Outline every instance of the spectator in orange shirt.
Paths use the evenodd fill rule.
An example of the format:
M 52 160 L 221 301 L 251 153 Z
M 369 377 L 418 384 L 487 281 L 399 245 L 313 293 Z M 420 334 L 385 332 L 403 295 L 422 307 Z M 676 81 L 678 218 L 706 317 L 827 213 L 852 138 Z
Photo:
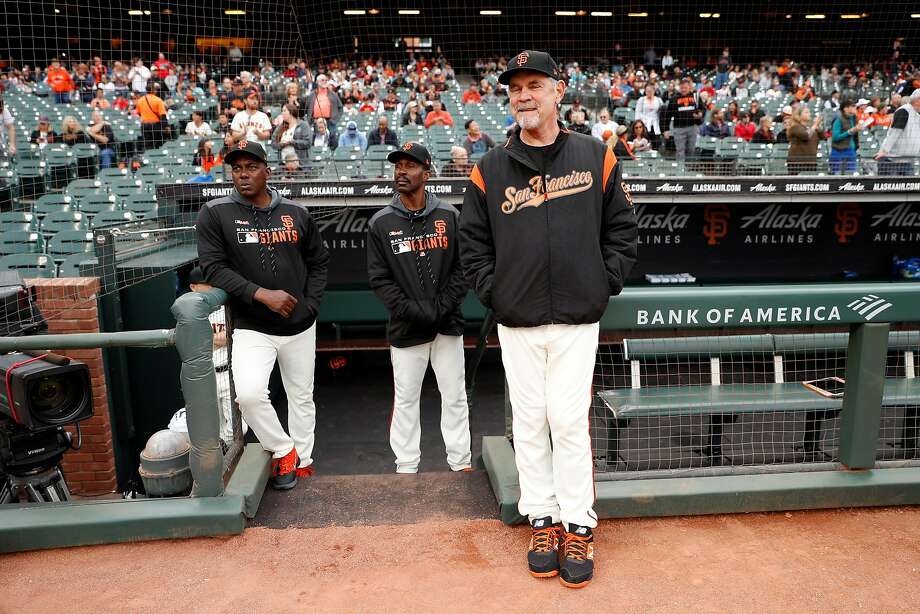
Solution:
M 462 99 L 463 104 L 477 104 L 481 102 L 481 96 L 476 83 L 472 81 L 468 90 L 464 92 Z
M 74 82 L 69 72 L 62 66 L 57 58 L 54 58 L 47 72 L 47 82 L 52 91 L 55 104 L 69 104 L 71 92 L 74 90 Z
M 103 77 L 108 77 L 108 69 L 99 56 L 94 56 L 91 71 L 95 83 L 98 84 L 103 82 Z
M 147 93 L 136 100 L 135 107 L 141 122 L 142 139 L 144 143 L 145 149 L 159 148 L 165 139 L 163 121 L 166 116 L 167 111 L 163 100 L 156 95 L 156 86 L 153 82 L 147 84 Z
M 442 125 L 452 127 L 453 125 L 453 119 L 449 112 L 443 110 L 442 102 L 436 99 L 433 103 L 433 109 L 427 115 L 425 119 L 425 127 L 430 129 L 434 125 Z

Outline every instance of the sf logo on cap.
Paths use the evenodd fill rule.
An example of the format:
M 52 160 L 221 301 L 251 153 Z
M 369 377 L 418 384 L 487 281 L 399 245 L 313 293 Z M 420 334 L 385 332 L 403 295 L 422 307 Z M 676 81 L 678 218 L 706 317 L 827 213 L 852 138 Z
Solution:
M 238 144 L 238 148 L 241 149 L 245 149 L 248 145 L 248 141 L 244 140 L 241 140 Z
M 529 54 L 525 52 L 523 52 L 518 55 L 516 62 L 518 66 L 522 66 L 528 62 L 529 58 Z
M 412 142 L 408 142 L 403 145 L 403 150 L 407 152 L 410 151 L 413 145 L 413 143 Z

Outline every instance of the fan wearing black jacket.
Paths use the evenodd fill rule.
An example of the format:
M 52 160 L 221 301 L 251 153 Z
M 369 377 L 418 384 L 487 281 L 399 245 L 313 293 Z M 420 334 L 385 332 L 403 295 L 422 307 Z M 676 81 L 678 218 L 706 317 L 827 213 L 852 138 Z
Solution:
M 370 285 L 389 312 L 388 334 L 394 378 L 394 402 L 389 435 L 398 473 L 417 473 L 420 460 L 420 393 L 429 362 L 434 370 L 442 400 L 441 427 L 447 453 L 447 461 L 452 471 L 471 471 L 471 439 L 465 382 L 463 336 L 464 324 L 460 308 L 467 291 L 467 285 L 460 262 L 458 244 L 459 211 L 426 191 L 425 185 L 430 177 L 431 156 L 425 147 L 415 142 L 407 142 L 399 149 L 390 153 L 387 159 L 394 164 L 394 198 L 370 219 L 368 230 L 368 272 Z
M 209 201 L 200 209 L 196 224 L 200 265 L 208 284 L 227 291 L 233 320 L 231 367 L 240 411 L 266 451 L 272 452 L 272 487 L 283 490 L 295 487 L 298 478 L 311 476 L 316 408 L 313 398 L 316 334 L 315 322 L 325 289 L 329 257 L 317 225 L 306 208 L 282 197 L 276 190 L 265 187 L 271 172 L 264 149 L 256 142 L 241 140 L 223 158 L 230 167 L 235 190 L 227 197 Z M 288 401 L 288 422 L 290 435 L 284 431 L 269 398 L 268 383 L 277 360 Z

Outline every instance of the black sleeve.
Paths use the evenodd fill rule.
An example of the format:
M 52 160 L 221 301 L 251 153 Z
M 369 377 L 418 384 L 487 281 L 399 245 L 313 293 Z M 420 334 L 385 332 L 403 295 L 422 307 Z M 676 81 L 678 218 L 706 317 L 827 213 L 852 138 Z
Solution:
M 466 296 L 467 291 L 469 287 L 459 257 L 459 246 L 455 243 L 453 248 L 454 256 L 454 260 L 447 283 L 439 294 L 437 301 L 439 310 L 439 315 L 442 316 L 452 312 L 461 305 Z M 459 227 L 459 215 L 456 221 Z
M 900 129 L 904 129 L 907 127 L 909 116 L 907 109 L 897 109 L 893 115 L 891 126 L 891 128 Z
M 601 247 L 612 297 L 618 295 L 623 288 L 626 278 L 637 260 L 637 247 L 638 237 L 637 220 L 634 206 L 623 185 L 620 164 L 617 162 L 605 188 L 603 203 L 603 216 L 601 238 Z
M 307 283 L 304 294 L 308 307 L 317 315 L 326 288 L 329 257 L 329 253 L 325 246 L 319 229 L 309 212 L 305 211 L 307 235 L 301 243 L 302 249 L 302 256 L 308 270 Z
M 228 246 L 225 245 L 219 219 L 211 207 L 203 206 L 199 212 L 196 224 L 199 262 L 208 283 L 225 291 L 248 304 L 252 304 L 254 295 L 259 288 L 258 285 L 246 279 L 231 267 L 228 255 Z
M 460 215 L 460 246 L 461 262 L 466 276 L 471 286 L 484 306 L 490 308 L 496 256 L 493 241 L 485 194 L 473 180 L 468 182 Z M 480 177 L 478 163 L 474 169 L 474 175 Z
M 370 286 L 393 318 L 404 318 L 411 309 L 413 303 L 396 282 L 387 260 L 387 254 L 385 246 L 374 225 L 370 225 L 368 229 L 367 252 L 367 267 Z
M 668 101 L 664 106 L 661 111 L 660 124 L 660 128 L 662 133 L 670 130 L 670 124 L 673 114 L 671 101 Z

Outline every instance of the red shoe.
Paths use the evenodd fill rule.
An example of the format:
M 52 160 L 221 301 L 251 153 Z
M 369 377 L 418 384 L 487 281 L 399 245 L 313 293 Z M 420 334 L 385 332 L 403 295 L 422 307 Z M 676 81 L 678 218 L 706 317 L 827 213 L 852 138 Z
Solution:
M 296 470 L 296 476 L 299 478 L 308 478 L 313 476 L 314 472 L 313 466 L 311 465 L 306 467 L 298 467 Z
M 297 467 L 299 463 L 299 458 L 294 448 L 288 454 L 281 458 L 271 460 L 271 474 L 270 485 L 277 490 L 287 490 L 295 487 L 297 482 Z

